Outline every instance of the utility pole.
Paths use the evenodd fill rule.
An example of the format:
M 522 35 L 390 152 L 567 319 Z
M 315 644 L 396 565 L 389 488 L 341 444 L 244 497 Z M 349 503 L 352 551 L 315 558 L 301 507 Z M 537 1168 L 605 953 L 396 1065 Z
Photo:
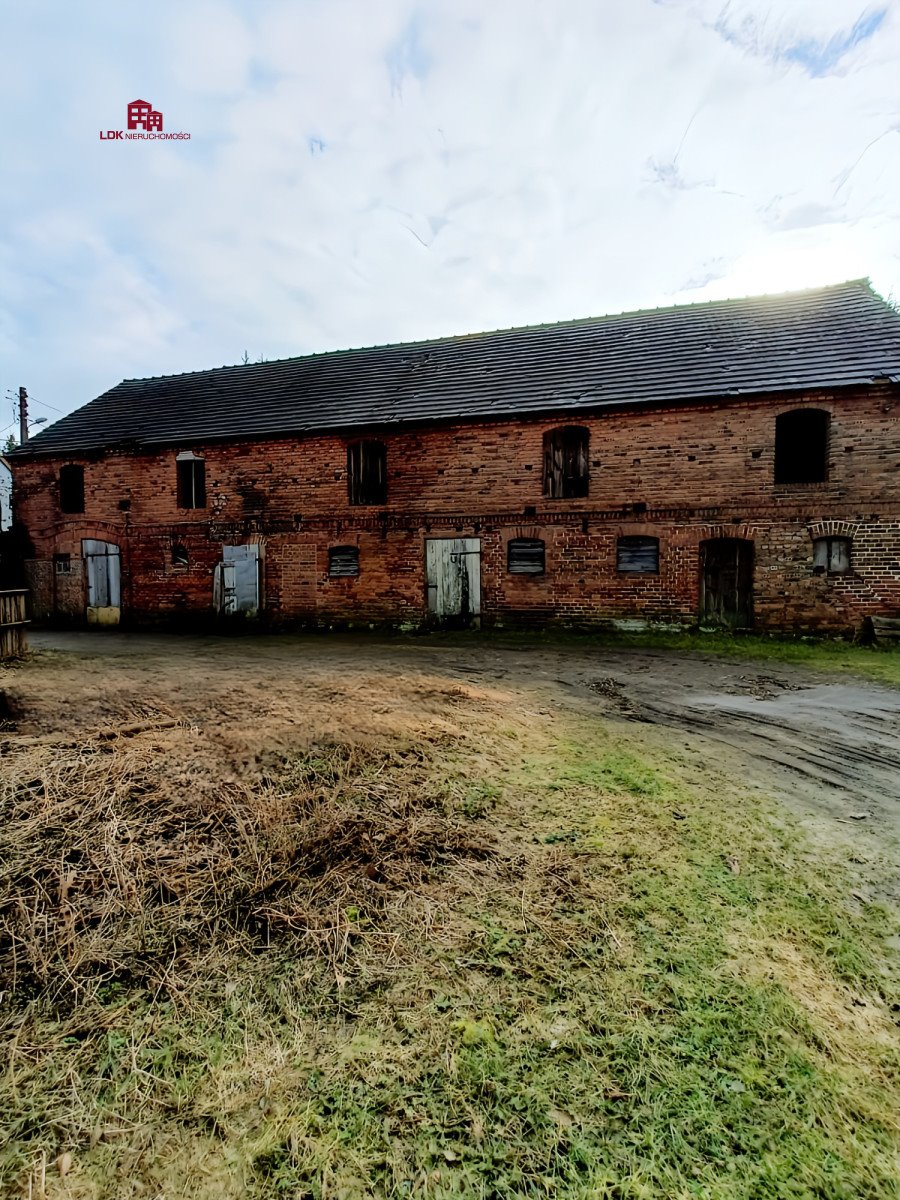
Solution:
M 19 387 L 19 407 L 20 445 L 24 446 L 28 440 L 28 401 L 27 392 L 25 387 Z

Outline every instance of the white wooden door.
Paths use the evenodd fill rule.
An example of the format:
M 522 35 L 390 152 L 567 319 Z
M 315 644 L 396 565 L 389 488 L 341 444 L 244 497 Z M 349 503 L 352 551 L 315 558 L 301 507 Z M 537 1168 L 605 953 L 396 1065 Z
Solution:
M 453 538 L 439 539 L 426 539 L 426 573 L 428 610 L 441 620 L 468 622 L 480 615 L 481 548 L 480 539 Z
M 87 620 L 89 624 L 119 624 L 121 612 L 121 578 L 120 551 L 118 545 L 94 539 L 84 539 L 82 545 L 87 583 Z

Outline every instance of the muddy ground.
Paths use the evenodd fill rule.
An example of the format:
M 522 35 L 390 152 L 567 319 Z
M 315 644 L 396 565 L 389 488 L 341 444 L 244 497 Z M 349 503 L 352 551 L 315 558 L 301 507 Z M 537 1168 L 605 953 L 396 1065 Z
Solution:
M 865 894 L 900 902 L 900 692 L 852 677 L 790 665 L 657 650 L 615 649 L 571 641 L 553 646 L 518 637 L 482 639 L 463 635 L 384 639 L 354 635 L 222 639 L 123 634 L 39 633 L 32 636 L 33 658 L 0 671 L 0 680 L 19 736 L 114 729 L 134 722 L 176 720 L 218 730 L 237 775 L 252 761 L 258 766 L 259 725 L 265 723 L 267 746 L 295 744 L 306 736 L 372 734 L 404 727 L 412 737 L 437 727 L 453 711 L 455 688 L 463 688 L 467 704 L 509 705 L 543 723 L 564 720 L 567 715 L 601 715 L 618 724 L 623 742 L 649 741 L 691 759 L 699 786 L 709 768 L 777 797 L 815 838 L 843 847 Z

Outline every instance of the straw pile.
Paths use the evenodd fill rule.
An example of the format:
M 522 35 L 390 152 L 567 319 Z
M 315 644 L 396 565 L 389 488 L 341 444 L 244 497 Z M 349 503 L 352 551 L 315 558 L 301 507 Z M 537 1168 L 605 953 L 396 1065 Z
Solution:
M 172 964 L 237 945 L 254 952 L 290 938 L 299 949 L 344 962 L 355 938 L 376 927 L 399 894 L 417 890 L 445 863 L 463 856 L 487 857 L 492 851 L 484 836 L 422 791 L 426 772 L 419 751 L 382 751 L 347 745 L 323 745 L 249 783 L 236 778 L 220 783 L 188 763 L 179 765 L 151 739 L 136 737 L 128 741 L 95 739 L 81 746 L 40 745 L 8 739 L 0 772 L 0 975 L 7 990 L 21 999 L 39 995 L 59 1005 L 73 1004 L 105 982 L 142 986 L 158 983 Z

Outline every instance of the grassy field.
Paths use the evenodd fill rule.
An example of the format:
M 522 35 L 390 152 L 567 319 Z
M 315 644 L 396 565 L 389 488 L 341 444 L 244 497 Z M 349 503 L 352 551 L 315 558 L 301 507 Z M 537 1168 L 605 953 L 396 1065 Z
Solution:
M 881 1200 L 900 1195 L 900 998 L 892 916 L 855 896 L 839 852 L 813 845 L 775 805 L 662 732 L 563 712 L 542 723 L 471 689 L 447 685 L 442 701 L 449 721 L 428 736 L 324 737 L 294 752 L 272 751 L 258 730 L 256 765 L 244 778 L 210 772 L 215 736 L 184 724 L 117 737 L 9 745 L 0 769 L 0 973 L 3 979 L 0 1192 L 4 1197 L 420 1197 L 764 1200 Z

